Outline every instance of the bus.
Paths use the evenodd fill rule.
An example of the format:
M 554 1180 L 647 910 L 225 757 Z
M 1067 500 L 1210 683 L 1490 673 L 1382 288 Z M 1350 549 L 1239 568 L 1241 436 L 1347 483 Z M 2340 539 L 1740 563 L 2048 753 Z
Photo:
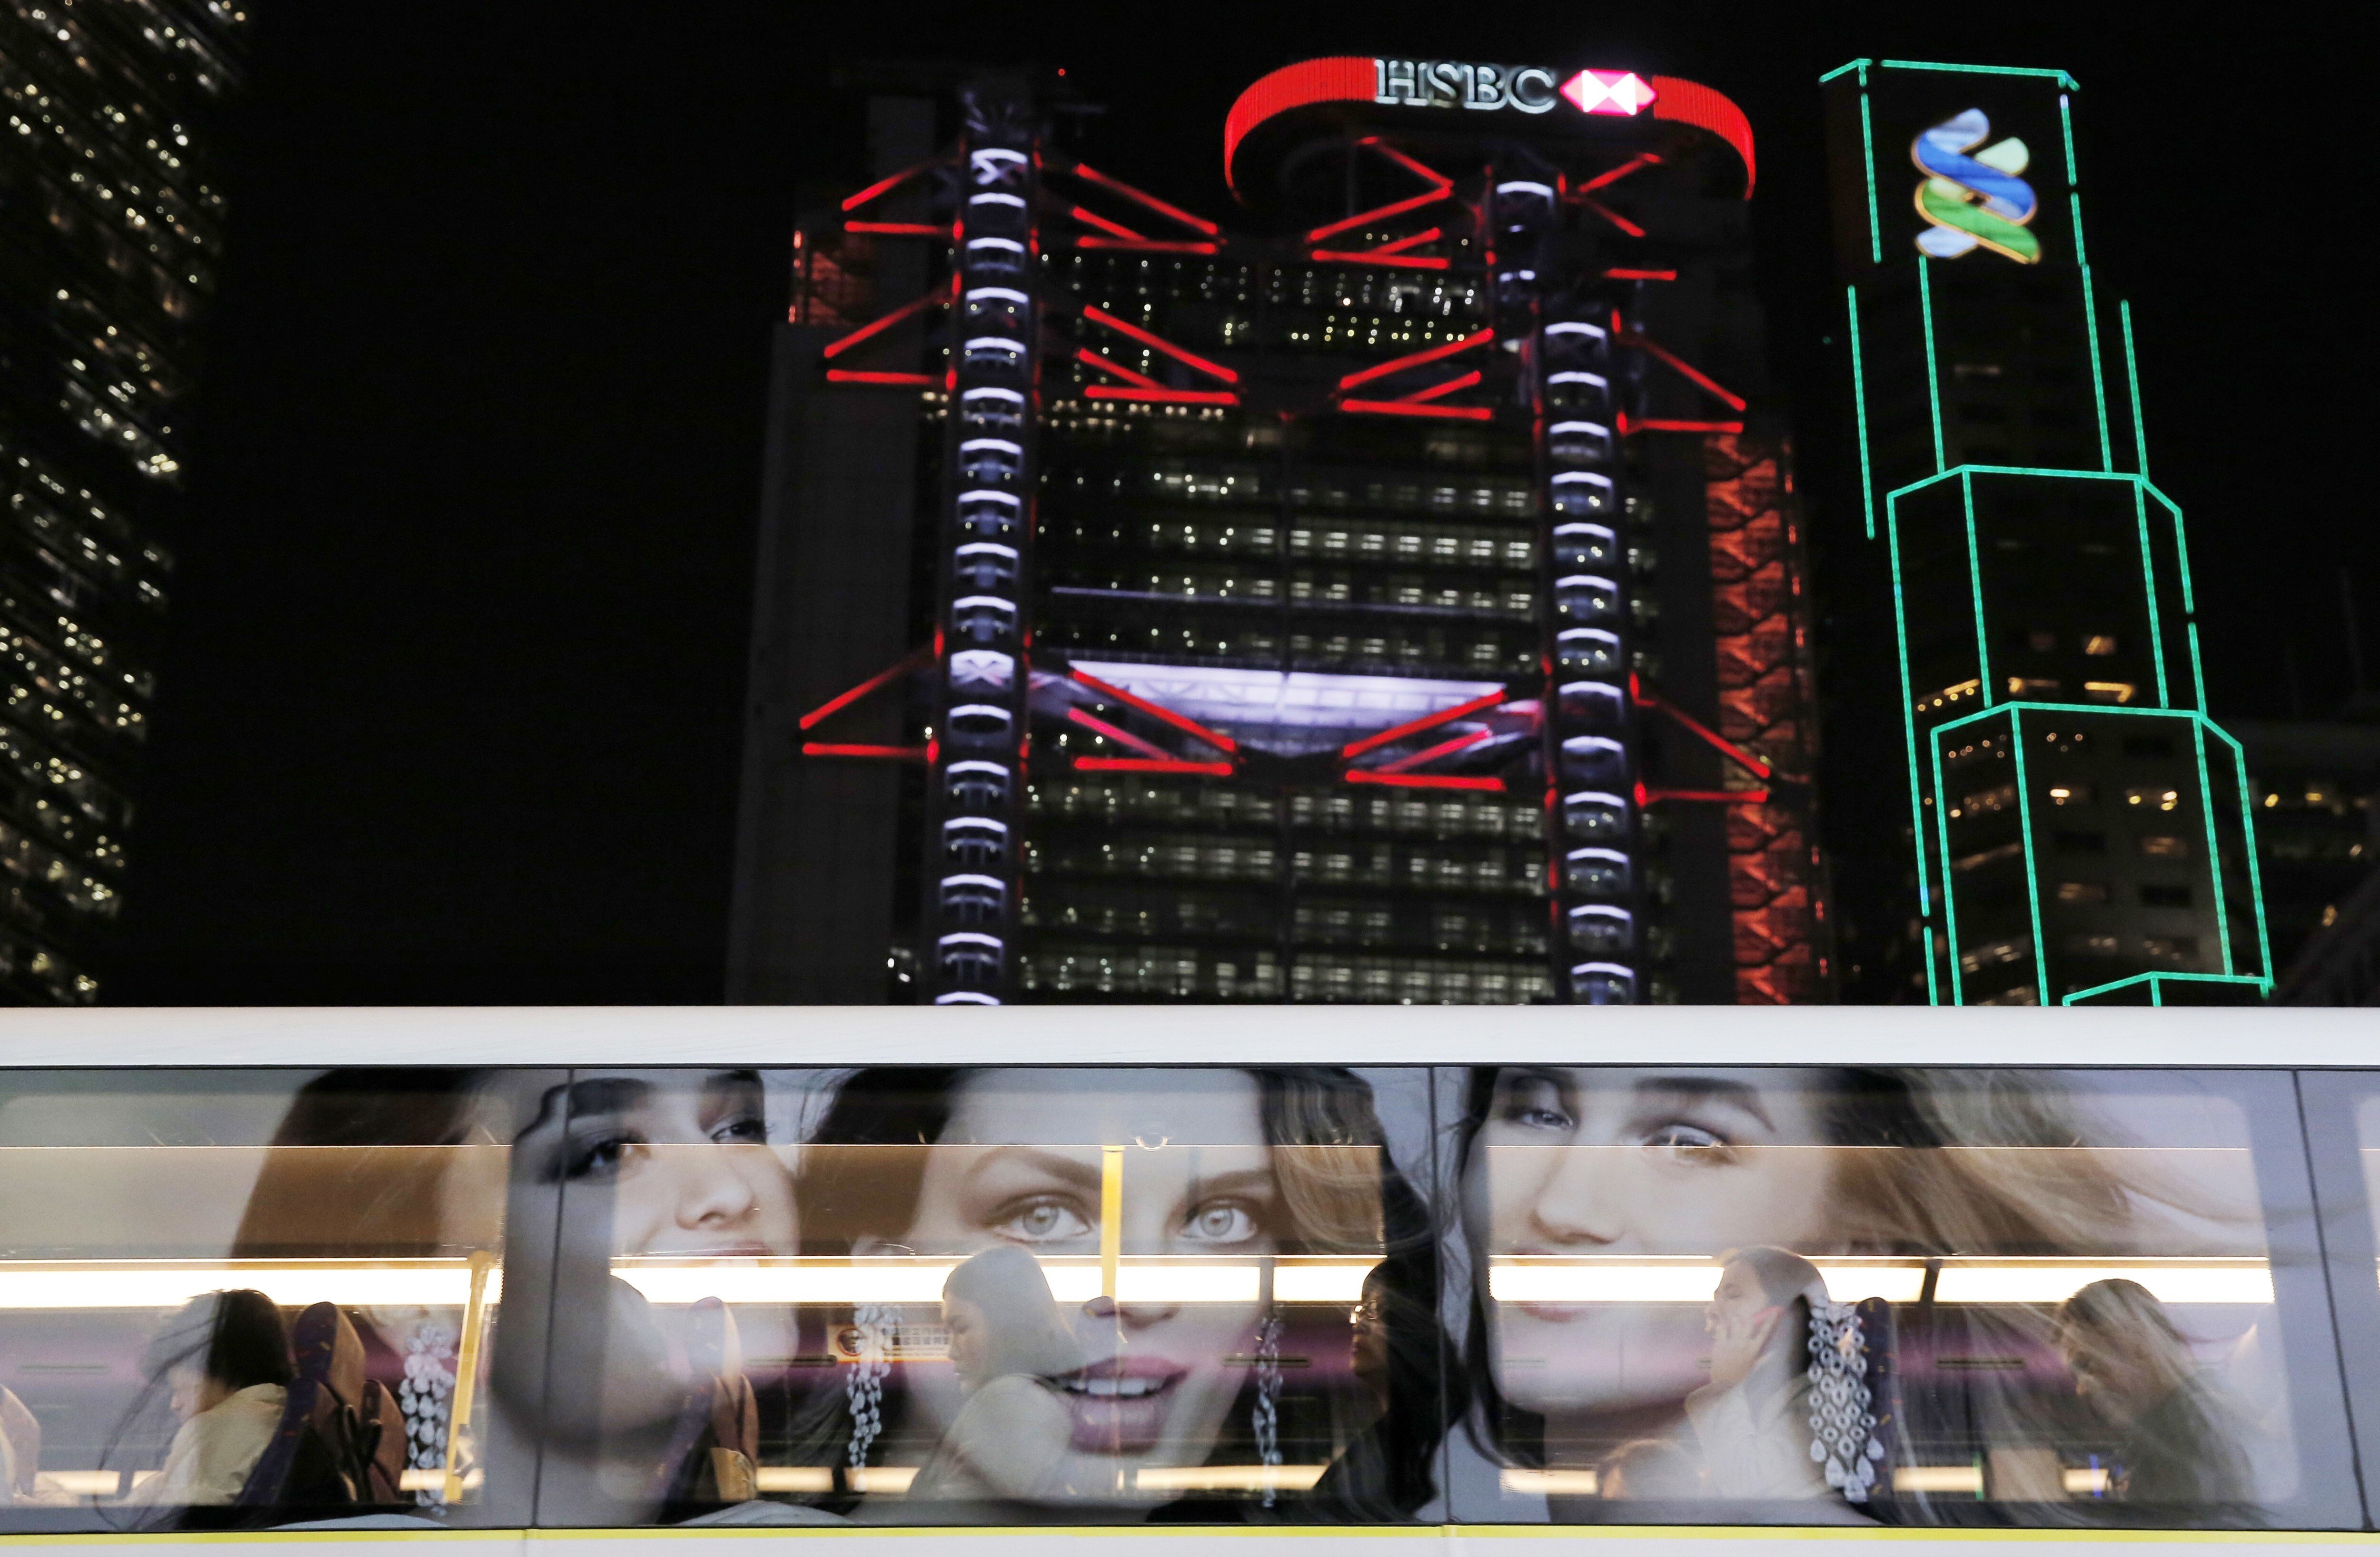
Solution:
M 1130 1538 L 1249 1554 L 1251 1541 L 1459 1551 L 1478 1539 L 2372 1543 L 2359 1432 L 2380 1421 L 2380 1025 L 2350 1010 L 1081 1006 L 976 1010 L 855 1008 L 95 1010 L 12 1013 L 0 1033 L 0 1547 L 473 1541 L 787 1539 L 941 1553 Z

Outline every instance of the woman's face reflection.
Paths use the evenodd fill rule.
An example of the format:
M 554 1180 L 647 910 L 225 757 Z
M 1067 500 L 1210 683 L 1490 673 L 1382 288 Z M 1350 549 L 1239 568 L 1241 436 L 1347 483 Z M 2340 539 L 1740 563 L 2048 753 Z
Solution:
M 1172 1092 L 1153 1091 L 1150 1072 L 986 1070 L 970 1074 L 954 1088 L 950 1121 L 924 1172 L 914 1224 L 900 1241 L 922 1256 L 965 1255 L 1006 1240 L 1042 1257 L 1097 1257 L 1100 1251 L 1102 1145 L 1123 1144 L 1123 1255 L 1257 1258 L 1274 1251 L 1280 1193 L 1262 1126 L 1257 1083 L 1240 1072 L 1197 1077 Z M 1090 1363 L 1058 1382 L 1071 1420 L 1069 1483 L 1087 1491 L 1124 1491 L 1126 1466 L 1197 1465 L 1208 1455 L 1247 1371 L 1244 1359 L 1254 1350 L 1261 1312 L 1257 1302 L 1099 1301 L 1067 1311 Z M 961 1402 L 953 1369 L 922 1364 L 908 1370 L 913 1400 L 933 1431 L 946 1430 Z
M 568 1129 L 561 1149 L 561 1175 L 566 1182 L 606 1185 L 611 1192 L 614 1253 L 721 1257 L 789 1255 L 796 1252 L 796 1221 L 790 1176 L 767 1140 L 761 1083 L 751 1071 L 582 1071 L 570 1087 Z
M 1831 1164 L 1819 1104 L 1822 1075 L 1804 1071 L 1511 1068 L 1500 1071 L 1464 1170 L 1464 1220 L 1483 1284 L 1493 1261 L 1536 1257 L 1711 1256 L 1742 1244 L 1803 1245 L 1823 1235 Z M 1495 1301 L 1485 1301 L 1495 1384 L 1506 1399 L 1525 1409 L 1558 1418 L 1669 1406 L 1704 1382 L 1702 1311 L 1686 1304 Z

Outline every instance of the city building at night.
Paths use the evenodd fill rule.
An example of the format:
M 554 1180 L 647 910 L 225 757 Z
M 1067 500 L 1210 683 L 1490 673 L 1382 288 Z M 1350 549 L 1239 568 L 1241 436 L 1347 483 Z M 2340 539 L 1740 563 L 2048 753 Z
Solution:
M 213 113 L 235 83 L 246 14 L 230 2 L 13 0 L 0 10 L 0 97 L 6 114 L 0 160 L 0 645 L 6 645 L 6 706 L 0 706 L 0 1000 L 84 1003 L 100 996 L 107 932 L 120 903 L 170 560 L 164 543 L 182 471 L 183 403 L 197 367 L 194 332 L 221 264 L 224 199 L 208 151 Z
M 1810 814 L 1811 729 L 1802 540 L 1789 438 L 1769 392 L 1748 250 L 1755 142 L 1736 105 L 1696 82 L 1581 61 L 1520 64 L 1348 57 L 1292 64 L 1250 85 L 1220 127 L 1230 221 L 1176 204 L 1160 169 L 1100 170 L 1070 153 L 1048 82 L 982 75 L 946 101 L 880 97 L 869 105 L 870 179 L 795 233 L 793 308 L 776 342 L 729 983 L 731 1001 L 1784 1002 L 1821 998 L 1833 977 Z
M 1897 994 L 1943 1004 L 2227 1001 L 2256 998 L 2273 985 L 2242 746 L 2208 717 L 2192 560 L 2180 507 L 2153 482 L 2129 310 L 2092 272 L 2075 126 L 2076 84 L 2061 72 L 1857 60 L 1826 78 L 1838 254 L 1844 269 L 1864 531 L 1889 616 L 1862 707 L 1905 776 L 1895 805 L 1875 804 L 1828 840 L 1838 854 L 1900 863 L 1841 888 L 1854 961 L 1889 967 L 1877 938 L 1905 937 Z

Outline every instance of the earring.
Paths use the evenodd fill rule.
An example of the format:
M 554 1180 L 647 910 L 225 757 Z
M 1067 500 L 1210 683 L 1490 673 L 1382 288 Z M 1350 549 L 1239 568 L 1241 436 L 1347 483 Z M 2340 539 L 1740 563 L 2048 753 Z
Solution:
M 1267 1315 L 1258 1327 L 1256 1353 L 1257 1397 L 1253 1409 L 1253 1430 L 1259 1463 L 1269 1468 L 1283 1463 L 1279 1442 L 1279 1398 L 1281 1383 L 1278 1347 L 1283 1324 L 1276 1315 Z M 1276 1490 L 1270 1477 L 1265 1479 L 1261 1505 L 1269 1510 L 1275 1506 Z
M 846 1401 L 852 1423 L 846 1462 L 854 1471 L 865 1466 L 869 1450 L 881 1430 L 882 1382 L 890 1370 L 886 1356 L 886 1336 L 894 1314 L 889 1307 L 864 1304 L 855 1311 L 855 1358 L 844 1377 Z
M 1867 1503 L 1886 1451 L 1874 1433 L 1877 1423 L 1866 1375 L 1866 1347 L 1864 1323 L 1855 1306 L 1813 1300 L 1807 1348 L 1812 1361 L 1808 1371 L 1812 1461 L 1824 1464 L 1826 1481 L 1852 1503 Z

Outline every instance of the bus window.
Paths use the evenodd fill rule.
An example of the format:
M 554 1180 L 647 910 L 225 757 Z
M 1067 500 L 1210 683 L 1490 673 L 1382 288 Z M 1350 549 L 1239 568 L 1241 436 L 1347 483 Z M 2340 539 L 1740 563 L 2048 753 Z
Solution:
M 1457 1468 L 1455 1518 L 1486 1521 L 2179 1526 L 2361 1523 L 2350 1491 L 2293 1099 L 2287 1075 L 1524 1067 L 1471 1071 L 1458 1151 L 1474 1430 L 1451 1445 L 1482 1444 L 1487 1464 Z
M 368 1515 L 439 1525 L 515 1521 L 528 1514 L 528 1478 L 491 1471 L 490 1388 L 504 1280 L 509 1140 L 536 1077 L 466 1070 L 0 1072 L 0 1528 L 40 1531 L 242 1528 Z
M 1428 1503 L 1439 1410 L 1432 1228 L 1398 1162 L 1427 1158 L 1427 1073 L 1297 1069 L 897 1068 L 835 1072 L 574 1072 L 565 1117 L 525 1133 L 520 1151 L 564 1184 L 553 1381 L 538 1516 L 547 1525 L 1012 1523 L 1038 1509 L 1073 1519 L 1407 1520 Z M 571 1420 L 600 1424 L 584 1442 L 567 1439 Z

